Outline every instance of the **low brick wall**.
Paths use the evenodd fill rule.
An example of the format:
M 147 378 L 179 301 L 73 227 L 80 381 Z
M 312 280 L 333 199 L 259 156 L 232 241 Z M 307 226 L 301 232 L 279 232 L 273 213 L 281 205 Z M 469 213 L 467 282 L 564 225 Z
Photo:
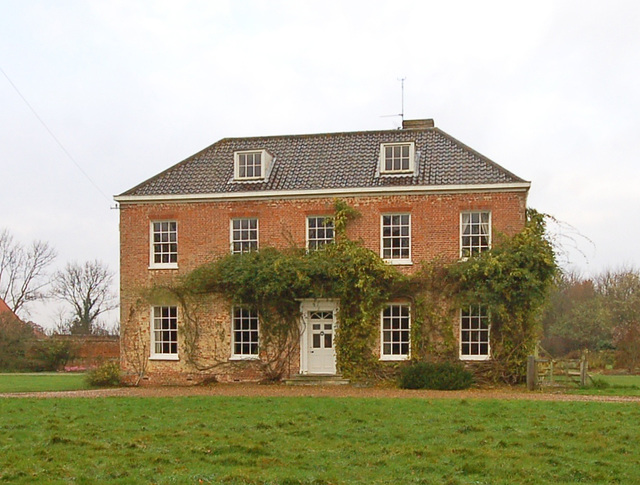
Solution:
M 67 367 L 92 367 L 100 364 L 105 361 L 113 360 L 115 361 L 119 360 L 120 352 L 120 340 L 119 336 L 94 336 L 90 335 L 86 336 L 76 335 L 57 335 L 49 338 L 57 340 L 68 342 L 72 345 L 74 358 L 68 362 Z

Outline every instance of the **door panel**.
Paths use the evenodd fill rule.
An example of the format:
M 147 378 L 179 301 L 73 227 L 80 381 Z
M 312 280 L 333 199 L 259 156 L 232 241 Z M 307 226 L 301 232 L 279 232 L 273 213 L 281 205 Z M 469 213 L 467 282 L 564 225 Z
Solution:
M 336 323 L 336 313 L 335 304 L 324 302 L 321 309 L 315 309 L 309 310 L 303 313 L 306 326 L 306 354 L 307 373 L 312 374 L 336 374 L 336 361 L 334 343 Z

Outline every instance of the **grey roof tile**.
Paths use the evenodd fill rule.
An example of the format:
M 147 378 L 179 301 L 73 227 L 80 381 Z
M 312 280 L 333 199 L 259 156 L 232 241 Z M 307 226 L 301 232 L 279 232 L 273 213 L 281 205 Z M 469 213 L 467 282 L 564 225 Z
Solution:
M 133 188 L 125 192 L 120 196 L 138 196 L 216 194 L 243 192 L 363 188 L 376 187 L 466 185 L 519 183 L 526 182 L 437 128 L 382 131 L 222 139 L 209 147 Z M 378 169 L 380 144 L 405 141 L 415 141 L 417 171 L 405 176 L 380 176 Z M 255 182 L 233 181 L 234 167 L 234 151 L 267 149 L 274 157 L 273 164 L 268 180 Z

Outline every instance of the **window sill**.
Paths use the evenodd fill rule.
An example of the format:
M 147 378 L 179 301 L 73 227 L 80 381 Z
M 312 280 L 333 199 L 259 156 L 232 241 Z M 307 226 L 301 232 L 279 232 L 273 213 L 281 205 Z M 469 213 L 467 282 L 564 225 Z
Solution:
M 255 361 L 260 360 L 260 357 L 256 355 L 234 355 L 229 358 L 229 361 Z
M 491 360 L 491 357 L 488 355 L 476 355 L 468 356 L 464 355 L 466 356 L 459 356 L 460 360 L 465 361 L 484 361 Z
M 415 170 L 413 169 L 409 169 L 411 170 L 395 171 L 381 171 L 379 175 L 381 177 L 402 177 L 411 176 L 415 175 Z
M 233 178 L 230 183 L 250 183 L 265 182 L 267 178 L 263 177 L 253 177 L 249 178 Z
M 178 361 L 180 356 L 176 355 L 166 354 L 168 355 L 153 355 L 149 357 L 149 360 L 158 361 Z
M 178 269 L 178 264 L 176 263 L 167 263 L 163 264 L 150 264 L 148 268 L 150 270 L 171 270 Z
M 413 264 L 412 260 L 406 259 L 384 259 L 384 262 L 391 265 L 404 265 L 408 266 L 413 265 Z
M 410 357 L 407 355 L 394 355 L 392 356 L 388 355 L 384 355 L 386 356 L 381 356 L 379 360 L 382 361 L 404 361 L 409 360 Z

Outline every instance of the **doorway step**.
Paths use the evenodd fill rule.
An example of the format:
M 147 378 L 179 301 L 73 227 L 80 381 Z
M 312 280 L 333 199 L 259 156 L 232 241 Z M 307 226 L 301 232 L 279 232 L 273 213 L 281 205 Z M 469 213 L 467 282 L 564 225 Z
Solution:
M 314 386 L 345 385 L 350 383 L 349 379 L 344 379 L 341 375 L 331 374 L 297 374 L 290 378 L 284 380 L 285 385 L 310 386 Z

